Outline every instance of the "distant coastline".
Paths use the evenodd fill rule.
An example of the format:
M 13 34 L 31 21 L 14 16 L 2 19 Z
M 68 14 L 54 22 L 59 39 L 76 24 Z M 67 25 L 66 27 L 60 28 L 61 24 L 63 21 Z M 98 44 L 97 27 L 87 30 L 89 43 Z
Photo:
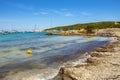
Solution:
M 43 31 L 47 32 L 47 35 L 61 35 L 66 36 L 73 35 L 88 36 L 115 36 L 114 31 L 112 34 L 111 30 L 112 32 L 111 27 L 112 29 L 116 28 L 120 28 L 120 22 L 109 21 L 107 22 L 99 22 L 93 23 L 79 24 L 72 25 L 66 26 L 57 27 L 53 28 L 46 29 Z

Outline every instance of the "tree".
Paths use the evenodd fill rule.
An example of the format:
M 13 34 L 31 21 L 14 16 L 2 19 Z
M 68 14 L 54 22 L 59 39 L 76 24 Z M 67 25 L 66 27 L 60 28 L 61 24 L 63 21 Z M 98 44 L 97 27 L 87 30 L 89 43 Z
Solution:
M 90 25 L 89 25 L 85 27 L 86 32 L 89 33 L 93 33 L 93 30 L 96 28 L 94 26 Z

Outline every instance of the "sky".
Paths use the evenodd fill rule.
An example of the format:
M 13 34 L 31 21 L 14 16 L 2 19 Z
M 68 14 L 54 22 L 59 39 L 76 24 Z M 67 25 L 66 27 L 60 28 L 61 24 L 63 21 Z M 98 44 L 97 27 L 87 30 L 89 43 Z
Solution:
M 44 29 L 52 27 L 69 25 L 81 23 L 97 22 L 102 21 L 120 21 L 120 0 L 0 0 L 0 30 L 13 30 L 11 29 L 18 30 L 32 30 L 36 28 L 37 29 Z

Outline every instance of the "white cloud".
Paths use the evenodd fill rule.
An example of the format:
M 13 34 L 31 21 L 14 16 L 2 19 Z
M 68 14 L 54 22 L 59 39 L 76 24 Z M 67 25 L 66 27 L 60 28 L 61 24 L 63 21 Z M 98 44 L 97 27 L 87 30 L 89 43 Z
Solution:
M 58 14 L 64 16 L 73 16 L 73 14 L 69 11 L 67 10 L 69 9 L 62 9 L 60 10 L 53 10 L 52 12 L 56 14 Z
M 71 13 L 65 13 L 64 16 L 73 16 L 73 14 Z
M 38 12 L 35 12 L 34 15 L 47 15 L 52 14 L 62 16 L 74 16 L 72 12 L 68 11 L 68 9 L 64 9 L 56 10 L 52 10 L 48 9 L 50 10 L 43 9 Z
M 60 10 L 62 11 L 68 11 L 68 9 L 64 9 L 66 8 L 62 9 Z
M 117 18 L 115 17 L 110 17 L 112 16 L 108 17 L 102 17 L 101 19 L 109 21 L 110 20 L 117 20 Z
M 46 12 L 40 12 L 40 14 L 45 15 L 49 13 Z
M 51 12 L 58 14 L 63 14 L 63 11 L 55 10 L 54 10 Z
M 81 15 L 86 15 L 84 16 L 92 15 L 90 13 L 86 12 L 81 12 Z
M 35 12 L 34 15 L 47 15 L 49 13 L 47 12 Z
M 15 3 L 11 2 L 6 2 L 7 5 L 15 7 L 19 9 L 29 10 L 33 10 L 34 9 L 33 6 L 20 3 L 15 2 L 17 3 L 13 2 Z

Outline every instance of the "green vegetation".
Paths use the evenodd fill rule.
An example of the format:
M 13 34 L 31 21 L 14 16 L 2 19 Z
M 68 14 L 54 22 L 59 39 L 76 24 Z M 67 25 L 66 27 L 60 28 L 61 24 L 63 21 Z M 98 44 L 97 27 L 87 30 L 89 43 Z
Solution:
M 117 23 L 110 21 L 112 22 L 109 21 L 107 22 L 103 22 L 89 23 L 81 24 L 77 24 L 66 26 L 62 26 L 53 28 L 45 29 L 45 31 L 52 30 L 61 30 L 65 31 L 70 30 L 78 30 L 83 29 L 81 28 L 87 29 L 88 33 L 91 32 L 91 29 L 99 29 L 112 28 L 120 28 L 120 22 L 115 22 Z
M 86 32 L 89 34 L 89 33 L 93 33 L 93 31 L 95 28 L 96 27 L 92 26 L 89 25 L 85 27 Z

